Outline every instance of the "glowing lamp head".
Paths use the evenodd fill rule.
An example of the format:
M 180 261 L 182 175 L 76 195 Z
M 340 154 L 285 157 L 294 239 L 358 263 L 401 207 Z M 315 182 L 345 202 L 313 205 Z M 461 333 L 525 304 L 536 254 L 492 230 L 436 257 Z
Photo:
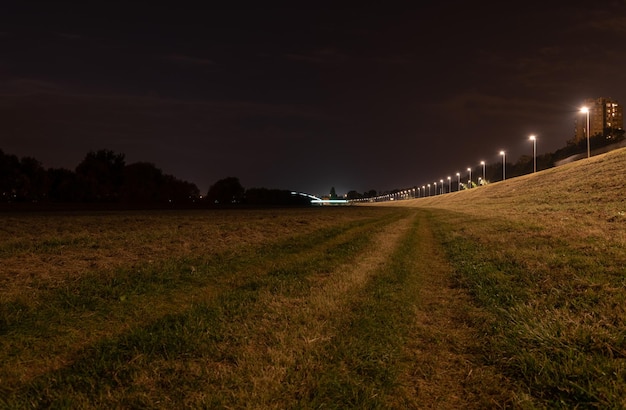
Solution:
M 580 110 L 581 113 L 587 113 L 589 112 L 589 108 L 587 107 L 582 107 Z

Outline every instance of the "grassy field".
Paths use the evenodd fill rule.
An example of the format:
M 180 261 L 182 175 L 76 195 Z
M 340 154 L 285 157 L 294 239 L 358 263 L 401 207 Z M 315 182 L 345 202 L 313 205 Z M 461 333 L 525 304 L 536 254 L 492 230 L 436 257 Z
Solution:
M 575 408 L 626 408 L 626 197 L 624 193 L 626 149 L 562 167 L 458 193 L 374 206 L 280 210 L 249 210 L 68 213 L 0 213 L 0 408 Z

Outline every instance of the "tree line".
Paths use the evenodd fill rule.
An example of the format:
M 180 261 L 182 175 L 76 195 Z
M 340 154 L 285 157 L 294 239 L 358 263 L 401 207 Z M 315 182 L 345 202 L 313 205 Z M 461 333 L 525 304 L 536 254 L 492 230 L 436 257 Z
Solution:
M 231 206 L 239 204 L 266 205 L 304 205 L 310 202 L 293 196 L 290 191 L 261 188 L 244 189 L 236 177 L 223 178 L 212 185 L 206 196 L 200 194 L 198 187 L 193 183 L 179 179 L 164 172 L 151 163 L 141 162 L 126 164 L 125 155 L 108 150 L 90 151 L 73 171 L 65 168 L 44 168 L 41 162 L 31 157 L 19 158 L 15 155 L 7 154 L 0 150 L 0 203 L 87 204 L 116 204 L 134 206 Z
M 215 182 L 209 189 L 205 199 L 207 203 L 213 206 L 228 206 L 245 205 L 266 206 L 281 205 L 300 206 L 311 205 L 310 199 L 299 195 L 294 195 L 291 191 L 278 189 L 256 188 L 245 189 L 241 184 L 237 177 L 228 177 Z
M 164 173 L 152 163 L 142 162 L 126 164 L 124 155 L 108 150 L 90 151 L 73 171 L 65 168 L 44 168 L 41 162 L 31 157 L 18 158 L 14 155 L 7 154 L 0 150 L 0 193 L 2 202 L 48 202 L 71 203 L 101 203 L 184 202 L 193 200 L 199 197 L 199 191 L 196 185 Z

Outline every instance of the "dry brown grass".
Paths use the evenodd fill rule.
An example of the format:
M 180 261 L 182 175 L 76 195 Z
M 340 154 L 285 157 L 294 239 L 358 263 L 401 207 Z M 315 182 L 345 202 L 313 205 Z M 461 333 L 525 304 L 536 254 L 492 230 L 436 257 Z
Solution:
M 239 403 L 254 403 L 257 408 L 291 408 L 298 407 L 299 398 L 285 388 L 290 373 L 297 369 L 303 373 L 301 389 L 306 390 L 314 386 L 316 363 L 314 358 L 316 349 L 321 349 L 337 337 L 337 332 L 342 330 L 336 327 L 337 319 L 350 315 L 349 306 L 354 297 L 387 260 L 408 228 L 406 219 L 401 219 L 378 234 L 361 259 L 355 262 L 328 267 L 328 271 L 314 274 L 310 279 L 313 284 L 309 292 L 295 295 L 287 295 L 266 290 L 262 291 L 257 302 L 263 309 L 257 320 L 250 324 L 245 333 L 249 336 L 240 348 L 239 359 L 237 366 L 222 366 L 218 375 L 214 377 L 220 384 L 229 379 L 235 379 L 242 374 L 247 376 L 240 380 L 241 388 L 234 392 Z M 205 389 L 210 391 L 210 384 Z
M 513 392 L 515 406 L 568 408 L 578 406 L 621 408 L 625 406 L 626 387 L 623 376 L 626 365 L 626 341 L 623 330 L 626 325 L 626 193 L 626 148 L 556 168 L 464 191 L 443 195 L 384 204 L 395 207 L 415 207 L 428 211 L 438 239 L 444 243 L 447 256 L 454 267 L 453 275 L 458 284 L 473 294 L 472 302 L 488 313 L 484 324 L 476 322 L 477 329 L 483 333 L 482 354 L 486 361 L 510 376 L 518 387 Z M 428 334 L 437 334 L 435 328 Z
M 337 208 L 333 209 L 305 209 L 214 211 L 77 213 L 65 214 L 2 214 L 0 227 L 0 303 L 7 305 L 18 303 L 25 309 L 38 310 L 51 292 L 73 287 L 86 278 L 116 278 L 118 270 L 126 271 L 182 269 L 196 270 L 194 266 L 177 266 L 181 261 L 190 260 L 197 262 L 215 255 L 255 254 L 257 248 L 348 223 L 369 218 L 371 213 Z M 21 352 L 3 358 L 0 380 L 5 386 L 26 383 L 36 377 L 70 365 L 80 350 L 99 341 L 118 336 L 142 324 L 154 322 L 162 317 L 183 312 L 194 304 L 203 303 L 252 276 L 264 273 L 261 267 L 251 269 L 244 275 L 227 275 L 221 284 L 192 288 L 169 289 L 163 294 L 144 295 L 121 312 L 113 311 L 103 318 L 100 314 L 80 309 L 63 318 L 54 319 L 60 321 L 46 337 L 30 337 L 16 343 L 28 343 L 28 350 L 7 339 L 1 346 L 6 352 L 14 350 Z
M 510 383 L 492 366 L 484 365 L 480 357 L 481 336 L 475 324 L 485 319 L 485 313 L 474 305 L 466 292 L 455 285 L 452 279 L 453 268 L 446 259 L 440 246 L 435 239 L 427 221 L 423 219 L 420 228 L 420 242 L 415 252 L 416 268 L 420 273 L 419 292 L 416 296 L 415 316 L 409 340 L 405 348 L 411 361 L 404 375 L 406 385 L 413 389 L 412 395 L 415 409 L 505 408 L 514 402 Z
M 626 149 L 621 149 L 612 152 L 547 170 L 471 189 L 449 194 L 396 202 L 394 206 L 412 206 L 443 209 L 479 216 L 504 218 L 542 226 L 555 231 L 566 230 L 568 235 L 592 235 L 596 234 L 609 235 L 620 244 L 624 244 L 626 228 L 626 178 L 624 177 L 626 165 Z
M 119 268 L 148 263 L 158 263 L 164 260 L 215 254 L 279 240 L 325 228 L 349 219 L 365 218 L 364 214 L 354 213 L 350 214 L 338 209 L 315 214 L 314 224 L 310 218 L 316 210 L 294 210 L 180 211 L 170 212 L 148 211 L 97 213 L 0 214 L 0 300 L 12 300 L 23 296 L 26 301 L 36 297 L 37 287 L 53 288 L 61 286 L 66 281 L 76 280 L 88 272 L 109 271 Z
M 77 215 L 6 215 L 13 228 L 6 230 L 2 257 L 13 267 L 11 272 L 2 272 L 5 283 L 12 284 L 1 293 L 4 304 L 28 299 L 34 312 L 41 311 L 59 323 L 49 327 L 35 322 L 48 335 L 15 334 L 4 340 L 3 350 L 17 353 L 5 357 L 0 373 L 4 391 L 12 391 L 47 380 L 52 383 L 75 366 L 91 365 L 88 352 L 110 348 L 135 334 L 151 339 L 149 328 L 169 318 L 195 317 L 199 305 L 226 312 L 216 318 L 225 333 L 209 350 L 216 353 L 155 357 L 149 351 L 135 350 L 121 367 L 134 369 L 129 387 L 107 390 L 97 403 L 142 403 L 163 408 L 183 404 L 191 407 L 218 402 L 225 406 L 248 403 L 257 408 L 283 408 L 304 405 L 308 396 L 329 403 L 317 395 L 319 371 L 329 375 L 355 372 L 345 364 L 332 362 L 341 354 L 350 356 L 351 352 L 335 352 L 334 344 L 350 336 L 345 331 L 361 315 L 361 303 L 371 303 L 371 280 L 382 272 L 393 276 L 392 255 L 411 230 L 416 213 L 358 208 L 320 210 L 232 212 Z M 475 360 L 471 347 L 476 338 L 469 324 L 476 313 L 463 307 L 466 301 L 461 290 L 452 288 L 448 276 L 449 268 L 425 221 L 421 221 L 423 240 L 415 253 L 402 256 L 416 261 L 420 279 L 405 290 L 415 309 L 407 345 L 404 349 L 400 379 L 394 394 L 387 392 L 371 399 L 399 409 L 410 403 L 419 408 L 452 408 L 465 402 L 477 403 L 495 396 L 494 392 L 481 396 L 471 385 L 495 379 L 494 371 Z M 53 307 L 51 312 L 37 304 L 56 292 L 94 277 L 98 281 L 137 269 L 194 269 L 193 264 L 220 254 L 233 256 L 225 259 L 224 269 L 232 269 L 196 287 L 181 286 L 115 300 L 102 311 Z M 256 248 L 359 221 L 366 221 L 387 215 L 399 215 L 395 222 L 376 229 L 350 228 L 345 233 L 298 254 L 279 253 L 281 260 L 257 255 Z M 358 241 L 371 235 L 372 242 L 343 263 L 322 263 L 346 241 Z M 271 279 L 272 271 L 282 275 L 297 275 L 296 265 L 310 266 L 306 278 Z M 91 408 L 97 399 L 86 399 L 82 391 L 73 391 L 67 399 Z M 162 335 L 163 343 L 178 343 L 175 336 Z M 366 377 L 351 388 L 359 389 L 371 382 Z M 22 259 L 33 264 L 32 271 L 19 265 Z M 230 308 L 230 294 L 241 293 Z M 47 269 L 50 259 L 64 262 Z M 113 357 L 110 366 L 120 366 Z M 247 294 L 254 297 L 246 303 Z

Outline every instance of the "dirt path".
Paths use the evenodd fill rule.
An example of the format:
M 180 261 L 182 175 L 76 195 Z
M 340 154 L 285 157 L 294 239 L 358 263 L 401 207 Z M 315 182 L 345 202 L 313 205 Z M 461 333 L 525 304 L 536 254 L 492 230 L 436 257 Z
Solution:
M 317 365 L 313 359 L 316 351 L 336 338 L 338 330 L 333 323 L 335 317 L 350 316 L 350 303 L 353 294 L 357 294 L 387 261 L 403 236 L 410 228 L 411 220 L 404 218 L 389 225 L 374 237 L 373 243 L 363 255 L 354 263 L 335 266 L 328 272 L 316 274 L 311 278 L 315 284 L 309 293 L 296 297 L 267 292 L 261 292 L 259 304 L 265 307 L 263 315 L 259 320 L 250 326 L 253 330 L 246 346 L 241 354 L 249 359 L 240 363 L 233 371 L 253 375 L 245 383 L 256 387 L 249 391 L 241 391 L 237 394 L 263 408 L 291 408 L 299 405 L 297 400 L 291 401 L 291 391 L 283 386 L 287 381 L 290 369 L 301 367 L 300 372 L 314 374 Z M 310 382 L 309 389 L 317 384 L 303 376 L 303 383 Z M 271 339 L 278 343 L 267 343 Z M 281 397 L 278 405 L 276 397 Z M 285 390 L 290 391 L 285 396 Z
M 415 267 L 419 273 L 421 284 L 421 291 L 416 298 L 415 319 L 410 341 L 406 346 L 407 353 L 412 359 L 409 373 L 405 374 L 403 384 L 414 387 L 415 403 L 417 408 L 449 409 L 470 408 L 504 408 L 510 400 L 510 393 L 505 389 L 506 381 L 491 368 L 480 364 L 481 338 L 472 324 L 483 320 L 480 310 L 474 307 L 469 296 L 461 289 L 454 287 L 452 277 L 453 270 L 446 259 L 429 226 L 429 219 L 420 214 L 419 243 L 415 251 Z

